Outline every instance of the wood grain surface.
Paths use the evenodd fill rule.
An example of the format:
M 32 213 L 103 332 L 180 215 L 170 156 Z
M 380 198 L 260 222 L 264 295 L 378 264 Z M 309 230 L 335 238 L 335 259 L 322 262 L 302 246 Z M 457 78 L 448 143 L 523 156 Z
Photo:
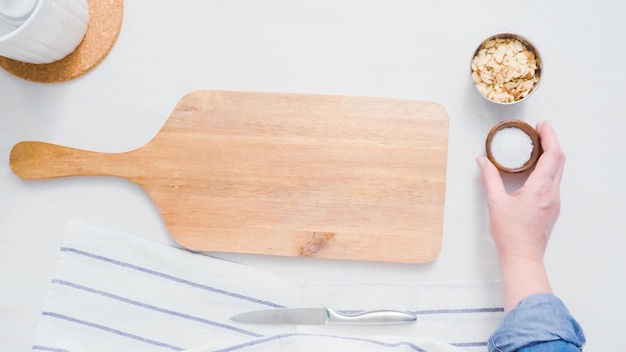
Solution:
M 434 260 L 440 251 L 443 225 L 448 135 L 448 116 L 443 106 L 430 102 L 381 98 L 222 91 L 197 91 L 186 95 L 179 103 L 159 133 L 143 147 L 124 153 L 98 153 L 38 142 L 20 142 L 11 150 L 10 163 L 14 174 L 27 179 L 42 179 L 70 176 L 110 175 L 124 177 L 143 187 L 157 206 L 172 237 L 183 246 L 193 250 L 233 252 L 408 263 L 421 263 Z

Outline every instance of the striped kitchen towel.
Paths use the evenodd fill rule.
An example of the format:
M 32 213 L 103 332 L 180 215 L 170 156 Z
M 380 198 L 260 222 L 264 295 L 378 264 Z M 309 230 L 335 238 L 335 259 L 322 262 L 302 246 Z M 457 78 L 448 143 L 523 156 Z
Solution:
M 52 280 L 33 347 L 37 351 L 103 352 L 116 351 L 260 351 L 317 351 L 321 350 L 352 351 L 485 351 L 488 336 L 497 326 L 503 315 L 500 283 L 432 283 L 314 282 L 288 277 L 135 237 L 130 235 L 79 223 L 71 223 L 60 251 L 57 270 Z M 328 306 L 347 312 L 382 309 L 406 310 L 416 313 L 418 317 L 416 324 L 385 326 L 289 325 L 259 325 L 236 323 L 229 319 L 233 314 L 259 309 L 289 307 L 319 307 Z

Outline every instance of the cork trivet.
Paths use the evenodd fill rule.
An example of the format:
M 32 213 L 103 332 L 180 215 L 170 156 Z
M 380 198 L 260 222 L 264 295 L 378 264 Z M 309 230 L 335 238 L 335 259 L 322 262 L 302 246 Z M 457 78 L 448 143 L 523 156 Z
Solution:
M 106 57 L 113 47 L 119 35 L 121 29 L 124 11 L 123 0 L 88 0 L 90 16 L 88 27 L 82 42 L 75 50 L 63 59 L 47 64 L 35 64 L 18 61 L 0 56 L 0 67 L 17 76 L 30 81 L 45 83 L 55 83 L 67 81 L 82 75 L 94 68 Z

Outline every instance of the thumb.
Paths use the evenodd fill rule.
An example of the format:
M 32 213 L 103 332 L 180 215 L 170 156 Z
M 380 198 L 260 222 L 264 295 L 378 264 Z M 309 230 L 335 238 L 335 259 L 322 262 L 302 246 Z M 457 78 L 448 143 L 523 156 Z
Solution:
M 486 191 L 488 200 L 493 201 L 497 199 L 506 194 L 504 184 L 499 172 L 497 169 L 488 158 L 484 156 L 481 156 L 476 159 L 481 171 L 481 178 Z

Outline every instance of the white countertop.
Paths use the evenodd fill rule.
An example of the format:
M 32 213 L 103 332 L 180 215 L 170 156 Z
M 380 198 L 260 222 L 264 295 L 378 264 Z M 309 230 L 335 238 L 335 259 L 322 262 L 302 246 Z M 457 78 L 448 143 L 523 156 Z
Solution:
M 139 147 L 156 134 L 180 98 L 190 91 L 201 89 L 239 90 L 392 97 L 435 101 L 447 107 L 450 123 L 444 236 L 442 252 L 436 261 L 425 266 L 228 254 L 218 256 L 276 272 L 313 280 L 350 280 L 420 282 L 459 281 L 491 281 L 499 279 L 496 254 L 488 232 L 486 206 L 474 158 L 483 152 L 485 136 L 492 126 L 503 119 L 518 118 L 533 124 L 546 118 L 552 122 L 568 158 L 562 186 L 562 211 L 545 258 L 555 293 L 564 300 L 587 333 L 587 351 L 610 351 L 620 344 L 626 288 L 626 245 L 624 208 L 626 193 L 624 183 L 626 140 L 622 128 L 626 128 L 626 77 L 625 2 L 604 0 L 592 2 L 412 1 L 356 1 L 138 0 L 126 2 L 122 32 L 111 54 L 92 73 L 62 84 L 29 83 L 0 69 L 0 343 L 3 351 L 29 351 L 68 220 L 81 221 L 162 242 L 171 241 L 155 207 L 141 188 L 119 178 L 72 178 L 28 183 L 11 174 L 8 157 L 12 146 L 21 140 L 37 140 L 97 151 L 120 152 Z M 540 89 L 526 102 L 502 108 L 485 102 L 473 89 L 468 76 L 470 56 L 483 38 L 503 30 L 527 36 L 540 50 L 546 67 Z

